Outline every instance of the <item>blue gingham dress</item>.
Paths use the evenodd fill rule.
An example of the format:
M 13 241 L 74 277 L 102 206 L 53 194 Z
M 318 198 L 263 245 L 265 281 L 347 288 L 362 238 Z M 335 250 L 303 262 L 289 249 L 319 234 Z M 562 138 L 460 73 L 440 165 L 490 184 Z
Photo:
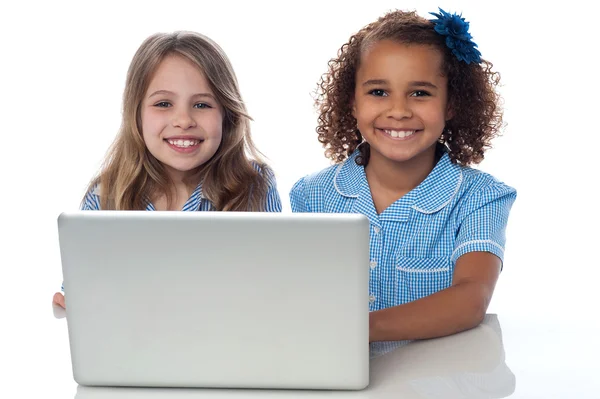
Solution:
M 422 183 L 391 205 L 380 214 L 376 212 L 363 166 L 356 165 L 357 152 L 340 164 L 332 166 L 319 172 L 302 178 L 295 183 L 290 193 L 292 212 L 359 213 L 366 215 L 370 222 L 370 263 L 364 266 L 370 268 L 370 310 L 374 311 L 410 302 L 432 294 L 450 286 L 456 261 L 463 254 L 474 251 L 490 252 L 503 260 L 505 241 L 505 231 L 510 210 L 516 198 L 516 190 L 498 181 L 490 175 L 474 169 L 453 164 L 447 153 L 443 155 L 427 178 Z

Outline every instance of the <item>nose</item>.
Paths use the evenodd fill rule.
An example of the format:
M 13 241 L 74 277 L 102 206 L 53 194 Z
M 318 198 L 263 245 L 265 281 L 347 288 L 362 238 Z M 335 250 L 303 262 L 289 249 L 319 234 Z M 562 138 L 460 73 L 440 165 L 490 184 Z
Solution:
M 196 123 L 189 109 L 179 109 L 173 114 L 172 125 L 176 127 L 180 128 L 184 130 L 195 127 Z
M 406 118 L 411 118 L 413 114 L 408 99 L 401 97 L 391 98 L 391 100 L 389 103 L 389 108 L 387 111 L 387 117 L 400 120 Z

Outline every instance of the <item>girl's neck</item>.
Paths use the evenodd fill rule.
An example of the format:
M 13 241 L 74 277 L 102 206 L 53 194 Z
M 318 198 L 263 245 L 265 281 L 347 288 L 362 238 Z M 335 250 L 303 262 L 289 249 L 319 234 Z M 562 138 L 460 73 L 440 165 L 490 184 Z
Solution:
M 172 184 L 170 188 L 171 200 L 170 206 L 168 206 L 166 195 L 161 195 L 153 200 L 154 205 L 157 210 L 181 210 L 197 186 L 199 182 L 196 182 L 197 179 L 193 179 L 189 172 L 184 172 L 173 170 L 169 170 L 168 173 Z
M 187 171 L 179 171 L 167 166 L 166 170 L 171 181 L 172 185 L 171 189 L 173 194 L 187 192 L 190 196 L 199 183 L 199 179 L 197 170 Z
M 172 203 L 168 204 L 166 195 L 162 194 L 153 199 L 153 204 L 156 210 L 173 210 L 177 211 L 181 210 L 188 200 L 193 192 L 194 188 L 185 184 L 181 183 L 179 184 L 174 184 L 171 188 L 171 202 Z
M 435 146 L 430 150 L 428 150 L 405 162 L 396 162 L 388 159 L 375 152 L 371 152 L 368 164 L 365 169 L 367 179 L 375 207 L 378 213 L 382 212 L 393 203 L 415 188 L 430 174 L 434 167 L 436 162 L 436 157 Z

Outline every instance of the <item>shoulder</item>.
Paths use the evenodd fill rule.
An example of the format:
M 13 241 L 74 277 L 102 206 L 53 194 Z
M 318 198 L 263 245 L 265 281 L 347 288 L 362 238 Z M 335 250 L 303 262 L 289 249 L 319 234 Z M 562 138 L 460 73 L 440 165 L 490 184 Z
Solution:
M 486 172 L 468 167 L 461 167 L 462 177 L 462 181 L 459 194 L 459 207 L 463 214 L 468 214 L 482 207 L 487 207 L 498 208 L 497 211 L 501 209 L 510 209 L 516 199 L 517 193 L 516 189 Z
M 271 167 L 266 164 L 267 163 L 262 163 L 255 160 L 251 160 L 250 163 L 253 169 L 258 172 L 260 176 L 270 177 L 274 177 L 274 173 Z
M 303 177 L 296 181 L 289 194 L 291 207 L 293 212 L 326 212 L 332 204 L 336 204 L 345 197 L 340 196 L 336 184 L 336 178 L 343 164 L 331 166 Z
M 265 163 L 261 163 L 255 160 L 251 160 L 250 163 L 254 170 L 262 173 L 263 170 L 265 170 L 269 169 L 267 165 Z
M 335 179 L 341 169 L 343 164 L 337 164 L 312 173 L 304 176 L 296 181 L 292 188 L 292 192 L 296 192 L 300 191 L 305 192 L 312 192 L 322 190 L 335 189 Z
M 469 167 L 461 167 L 463 179 L 462 184 L 462 189 L 467 193 L 474 195 L 474 194 L 485 195 L 486 193 L 490 195 L 494 193 L 499 194 L 516 194 L 516 189 L 507 184 L 490 174 L 480 170 Z
M 265 180 L 268 186 L 272 186 L 276 185 L 276 178 L 275 174 L 273 170 L 270 166 L 265 163 L 261 163 L 255 160 L 251 160 L 250 162 L 253 169 L 258 172 L 259 178 Z
M 99 184 L 95 182 L 89 189 L 86 193 L 82 201 L 81 206 L 81 210 L 100 210 L 100 197 L 101 193 L 100 192 L 101 188 Z
M 343 161 L 330 166 L 313 173 L 304 176 L 295 183 L 293 190 L 302 188 L 309 191 L 322 190 L 338 194 L 345 197 L 355 197 L 357 188 L 359 187 L 361 180 L 364 176 L 363 167 L 357 164 L 356 159 L 360 152 L 357 150 Z
M 258 179 L 261 180 L 260 184 L 266 186 L 265 211 L 270 212 L 281 212 L 282 208 L 281 199 L 277 187 L 276 177 L 274 172 L 268 165 L 259 163 L 255 161 L 251 161 L 253 167 L 258 173 Z
M 98 196 L 98 198 L 101 194 L 101 188 L 99 183 L 95 183 L 88 191 L 89 195 Z

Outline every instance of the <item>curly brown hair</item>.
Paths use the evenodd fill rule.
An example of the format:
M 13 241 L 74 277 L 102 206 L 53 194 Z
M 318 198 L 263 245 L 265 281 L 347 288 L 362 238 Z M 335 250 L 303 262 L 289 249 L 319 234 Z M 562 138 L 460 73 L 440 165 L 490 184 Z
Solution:
M 452 162 L 463 165 L 476 164 L 483 160 L 485 150 L 491 147 L 490 141 L 497 136 L 502 125 L 502 112 L 499 94 L 494 90 L 500 79 L 499 73 L 492 71 L 493 64 L 483 59 L 480 64 L 460 62 L 445 44 L 445 37 L 435 32 L 433 22 L 419 16 L 414 12 L 396 11 L 388 13 L 350 37 L 349 41 L 340 48 L 337 58 L 331 59 L 328 64 L 328 72 L 323 75 L 318 85 L 316 102 L 319 112 L 317 132 L 327 157 L 337 163 L 342 162 L 358 148 L 361 153 L 356 159 L 358 164 L 367 165 L 369 158 L 369 145 L 365 142 L 357 128 L 357 122 L 352 113 L 356 74 L 363 50 L 372 43 L 383 40 L 393 40 L 400 43 L 435 46 L 443 55 L 442 72 L 448 79 L 448 103 L 454 116 L 447 123 L 441 136 L 440 141 L 446 148 Z

